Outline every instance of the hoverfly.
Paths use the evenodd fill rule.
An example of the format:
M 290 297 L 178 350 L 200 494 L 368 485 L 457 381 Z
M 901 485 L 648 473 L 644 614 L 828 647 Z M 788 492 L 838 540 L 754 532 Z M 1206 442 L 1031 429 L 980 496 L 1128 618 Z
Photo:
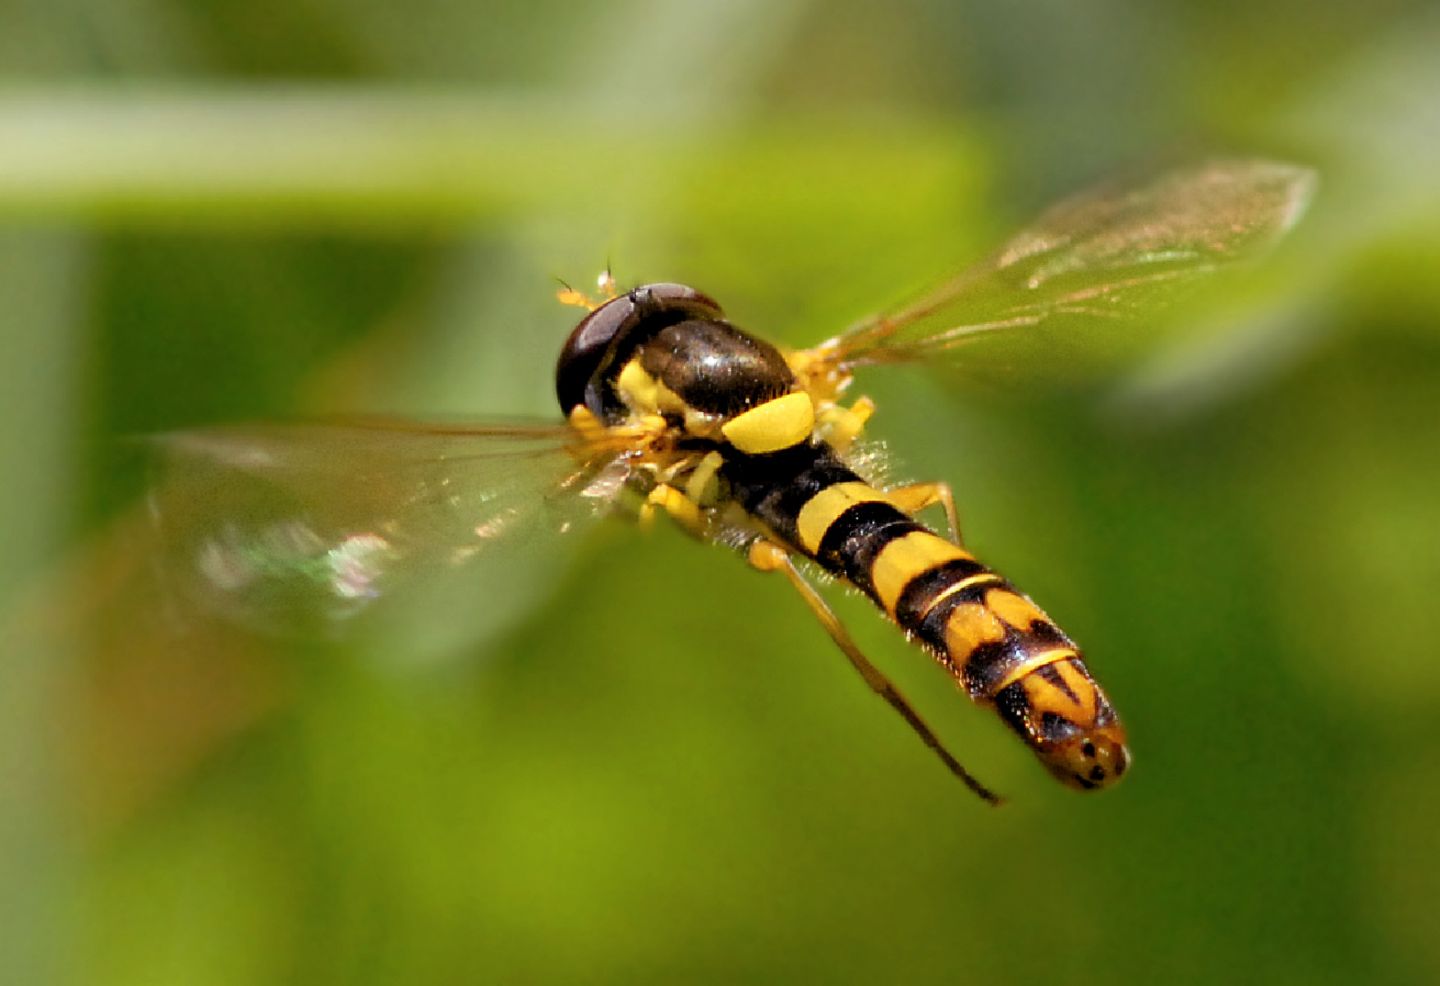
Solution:
M 162 537 L 162 567 L 182 596 L 225 615 L 266 627 L 340 625 L 431 572 L 496 562 L 500 545 L 534 545 L 618 508 L 645 522 L 667 515 L 696 538 L 737 548 L 756 569 L 784 574 L 868 686 L 885 699 L 968 787 L 987 801 L 999 800 L 952 756 L 902 695 L 862 653 L 805 572 L 810 564 L 857 589 L 943 666 L 974 701 L 992 707 L 1061 782 L 1080 789 L 1104 788 L 1122 777 L 1130 761 L 1123 727 L 1074 643 L 1024 594 L 965 550 L 949 485 L 938 482 L 887 488 L 868 481 L 850 452 L 875 407 L 867 397 L 845 400 L 856 370 L 871 365 L 957 357 L 978 336 L 1138 315 L 1154 297 L 1271 243 L 1300 217 L 1314 178 L 1303 168 L 1262 160 L 1217 160 L 1129 184 L 1100 188 L 1059 203 L 983 261 L 897 310 L 871 318 L 809 349 L 786 352 L 733 325 L 712 297 L 679 283 L 652 283 L 619 293 L 607 273 L 596 302 L 567 287 L 560 299 L 590 309 L 565 341 L 556 366 L 556 392 L 565 421 L 555 424 L 440 424 L 388 421 L 217 428 L 169 434 L 154 441 L 167 478 L 153 489 L 150 506 Z M 947 525 L 935 530 L 915 518 L 919 510 L 943 507 Z

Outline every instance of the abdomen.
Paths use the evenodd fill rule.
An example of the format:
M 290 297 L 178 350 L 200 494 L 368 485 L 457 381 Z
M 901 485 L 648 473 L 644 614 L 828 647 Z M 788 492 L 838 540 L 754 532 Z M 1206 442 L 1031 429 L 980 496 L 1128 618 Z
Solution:
M 1115 782 L 1129 766 L 1124 731 L 1110 703 L 1085 666 L 1077 647 L 1029 598 L 958 545 L 925 527 L 895 506 L 823 447 L 804 447 L 778 456 L 756 457 L 728 469 L 733 492 L 748 511 L 767 525 L 779 540 L 864 592 L 897 624 L 932 653 L 974 701 L 993 706 L 1060 780 L 1087 790 Z

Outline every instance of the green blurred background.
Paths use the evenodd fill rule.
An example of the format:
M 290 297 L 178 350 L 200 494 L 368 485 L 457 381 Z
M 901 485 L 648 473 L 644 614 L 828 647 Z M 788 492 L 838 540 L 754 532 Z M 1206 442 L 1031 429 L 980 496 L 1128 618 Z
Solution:
M 338 0 L 2 0 L 0 15 L 0 604 L 9 614 L 0 695 L 0 981 L 18 983 L 1434 982 L 1440 979 L 1440 652 L 1440 17 L 1419 0 L 900 2 L 554 3 Z M 507 603 L 473 639 L 434 623 L 339 654 L 226 635 L 169 642 L 139 596 L 146 560 L 134 543 L 141 475 L 122 453 L 124 436 L 212 422 L 333 411 L 551 415 L 551 361 L 575 314 L 553 303 L 554 276 L 584 282 L 611 259 L 620 281 L 686 280 L 719 297 L 741 325 L 806 344 L 979 255 L 1046 201 L 1120 167 L 1217 151 L 1272 155 L 1317 167 L 1323 186 L 1310 215 L 1262 268 L 1143 328 L 1137 355 L 1077 387 L 1014 379 L 958 390 L 920 372 L 883 371 L 861 380 L 903 474 L 953 481 L 971 544 L 1033 594 L 1082 642 L 1130 726 L 1137 765 L 1121 788 L 1093 797 L 1066 791 L 856 597 L 836 602 L 858 638 L 1009 806 L 990 811 L 964 791 L 859 682 L 784 586 L 662 528 L 647 538 L 611 524 Z

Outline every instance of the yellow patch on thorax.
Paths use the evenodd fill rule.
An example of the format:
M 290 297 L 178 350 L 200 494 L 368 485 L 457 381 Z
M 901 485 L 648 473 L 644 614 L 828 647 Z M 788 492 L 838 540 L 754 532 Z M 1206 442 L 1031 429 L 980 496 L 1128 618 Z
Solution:
M 667 413 L 681 414 L 687 410 L 687 406 L 681 398 L 644 369 L 638 357 L 626 363 L 616 379 L 616 388 L 619 395 L 628 407 L 640 414 Z
M 814 406 L 808 393 L 799 390 L 758 405 L 729 420 L 721 428 L 721 434 L 739 451 L 749 454 L 763 454 L 793 447 L 808 439 L 814 429 L 815 419 Z

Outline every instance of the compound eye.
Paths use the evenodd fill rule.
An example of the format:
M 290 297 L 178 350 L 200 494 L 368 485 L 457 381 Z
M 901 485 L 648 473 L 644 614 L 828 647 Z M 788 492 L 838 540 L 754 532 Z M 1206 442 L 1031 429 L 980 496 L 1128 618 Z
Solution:
M 556 368 L 556 391 L 562 410 L 568 414 L 574 407 L 585 403 L 585 392 L 588 384 L 599 368 L 609 347 L 622 330 L 635 320 L 636 304 L 632 293 L 617 297 L 595 309 L 583 318 L 570 335 L 558 358 Z
M 670 283 L 657 283 L 642 286 L 608 301 L 585 316 L 572 332 L 561 352 L 556 364 L 556 393 L 562 409 L 568 415 L 573 408 L 587 403 L 587 393 L 591 382 L 602 369 L 619 340 L 643 320 L 667 312 L 680 312 L 689 317 L 716 319 L 723 317 L 720 306 L 708 296 L 685 285 Z
M 709 296 L 689 286 L 676 283 L 663 282 L 641 286 L 630 293 L 639 306 L 656 309 L 679 308 L 703 318 L 719 318 L 724 316 L 720 306 Z

